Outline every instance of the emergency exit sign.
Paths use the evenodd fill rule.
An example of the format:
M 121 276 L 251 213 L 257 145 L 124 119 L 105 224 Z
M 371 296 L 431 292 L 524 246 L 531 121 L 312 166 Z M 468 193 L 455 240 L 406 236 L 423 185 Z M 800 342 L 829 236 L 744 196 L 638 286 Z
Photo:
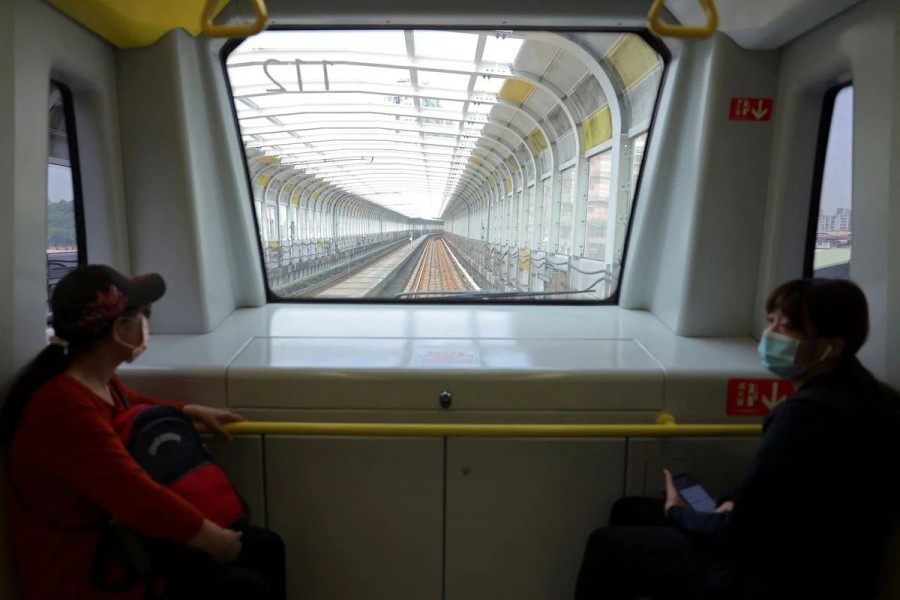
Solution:
M 726 406 L 726 414 L 730 416 L 758 416 L 765 415 L 790 396 L 794 391 L 794 384 L 788 379 L 729 379 L 728 384 Z
M 729 113 L 729 120 L 754 121 L 767 121 L 771 120 L 773 108 L 773 98 L 761 98 L 733 97 L 731 101 Z

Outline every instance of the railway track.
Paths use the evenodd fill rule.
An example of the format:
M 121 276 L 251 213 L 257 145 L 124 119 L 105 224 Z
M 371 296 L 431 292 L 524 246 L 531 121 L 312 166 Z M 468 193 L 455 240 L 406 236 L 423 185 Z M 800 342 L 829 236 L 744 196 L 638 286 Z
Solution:
M 419 293 L 456 292 L 465 291 L 471 289 L 461 271 L 459 266 L 442 238 L 429 239 L 405 291 L 411 294 Z

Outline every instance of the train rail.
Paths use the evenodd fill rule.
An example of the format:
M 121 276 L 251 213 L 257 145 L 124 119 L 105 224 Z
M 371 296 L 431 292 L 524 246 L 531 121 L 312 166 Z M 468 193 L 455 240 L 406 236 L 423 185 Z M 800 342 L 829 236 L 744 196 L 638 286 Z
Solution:
M 438 237 L 428 240 L 419 261 L 407 286 L 405 292 L 411 298 L 417 293 L 428 294 L 432 295 L 436 292 L 444 292 L 453 293 L 473 289 L 469 283 L 470 279 L 466 276 L 458 262 L 453 256 L 451 251 L 442 238 Z

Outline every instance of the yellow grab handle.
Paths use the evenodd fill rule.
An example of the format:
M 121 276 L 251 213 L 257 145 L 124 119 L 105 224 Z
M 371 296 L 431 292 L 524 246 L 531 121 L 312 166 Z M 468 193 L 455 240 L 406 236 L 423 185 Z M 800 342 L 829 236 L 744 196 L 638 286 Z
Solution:
M 247 37 L 258 33 L 264 29 L 268 20 L 268 15 L 264 0 L 252 0 L 256 13 L 256 20 L 252 23 L 237 25 L 217 25 L 213 23 L 213 19 L 216 13 L 221 0 L 207 0 L 204 10 L 201 23 L 203 32 L 211 37 Z
M 649 28 L 656 35 L 662 37 L 707 37 L 716 31 L 718 26 L 718 14 L 713 0 L 699 0 L 706 14 L 707 22 L 706 27 L 663 24 L 658 18 L 666 0 L 654 0 L 648 15 Z

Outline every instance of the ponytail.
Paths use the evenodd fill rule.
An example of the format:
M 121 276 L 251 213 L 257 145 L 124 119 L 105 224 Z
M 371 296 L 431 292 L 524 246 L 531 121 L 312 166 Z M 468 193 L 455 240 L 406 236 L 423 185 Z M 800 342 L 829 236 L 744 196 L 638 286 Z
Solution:
M 5 392 L 0 409 L 0 449 L 8 450 L 10 446 L 17 427 L 23 415 L 28 402 L 36 391 L 51 379 L 64 371 L 69 365 L 71 361 L 71 352 L 61 345 L 50 344 L 19 372 Z

